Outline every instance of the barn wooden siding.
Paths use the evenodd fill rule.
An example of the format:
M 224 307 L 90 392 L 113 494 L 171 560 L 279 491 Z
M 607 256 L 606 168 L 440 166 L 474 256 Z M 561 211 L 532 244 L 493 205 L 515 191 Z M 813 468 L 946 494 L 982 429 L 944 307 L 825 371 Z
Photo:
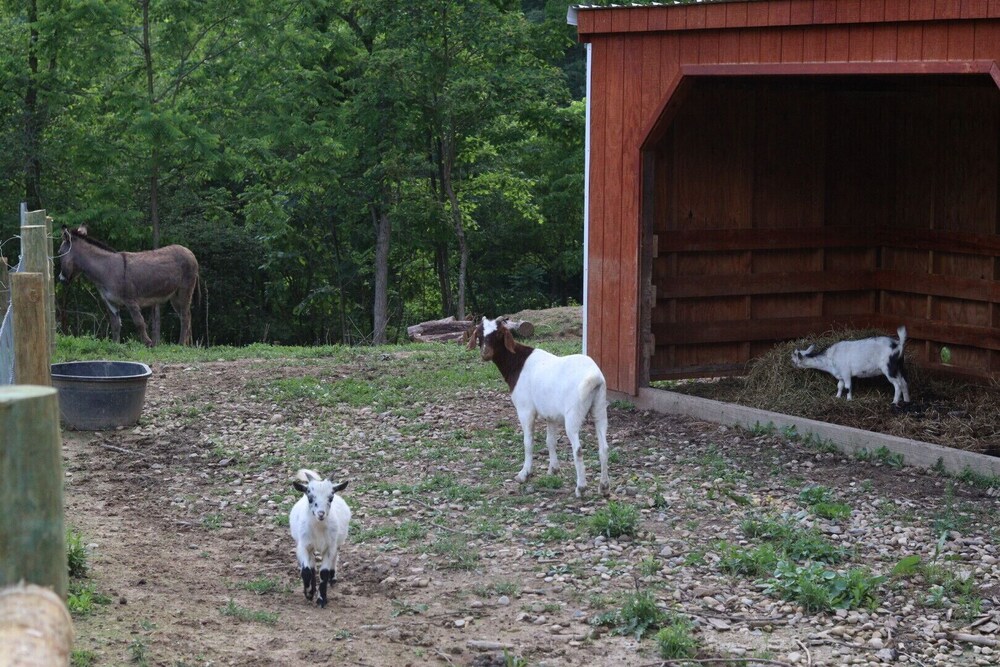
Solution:
M 889 332 L 905 321 L 919 363 L 940 367 L 941 346 L 952 351 L 950 370 L 976 377 L 1000 376 L 1000 239 L 998 235 L 1000 136 L 1000 0 L 762 0 L 661 7 L 579 8 L 579 38 L 591 44 L 588 318 L 587 348 L 604 370 L 611 388 L 633 394 L 648 380 L 734 373 L 778 342 L 842 325 L 874 326 Z

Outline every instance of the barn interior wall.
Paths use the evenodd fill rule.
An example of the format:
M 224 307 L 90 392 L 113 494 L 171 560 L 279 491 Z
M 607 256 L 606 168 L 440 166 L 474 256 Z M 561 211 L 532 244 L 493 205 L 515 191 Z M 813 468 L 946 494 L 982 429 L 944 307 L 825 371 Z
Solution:
M 696 82 L 654 153 L 653 229 L 658 245 L 651 267 L 656 298 L 650 318 L 654 345 L 649 371 L 651 380 L 736 372 L 776 342 L 846 324 L 894 330 L 899 320 L 908 323 L 918 364 L 941 365 L 940 348 L 949 346 L 952 369 L 972 375 L 1000 374 L 1000 230 L 999 223 L 1000 93 L 988 77 L 925 76 L 921 77 L 734 78 L 706 77 Z

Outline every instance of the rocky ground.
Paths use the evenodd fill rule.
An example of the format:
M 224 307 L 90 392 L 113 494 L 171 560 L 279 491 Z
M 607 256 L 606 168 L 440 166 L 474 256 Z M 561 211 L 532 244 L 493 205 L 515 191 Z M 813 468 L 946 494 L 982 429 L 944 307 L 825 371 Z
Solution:
M 90 587 L 99 603 L 76 619 L 78 664 L 221 665 L 667 665 L 651 632 L 641 639 L 620 630 L 613 617 L 636 592 L 648 594 L 675 619 L 687 619 L 701 659 L 725 659 L 718 664 L 825 665 L 992 665 L 1000 663 L 1000 526 L 996 491 L 973 476 L 960 479 L 898 466 L 889 458 L 860 461 L 802 443 L 791 434 L 743 431 L 616 406 L 611 411 L 613 497 L 573 497 L 572 465 L 546 476 L 544 446 L 536 454 L 536 476 L 523 486 L 512 481 L 522 457 L 515 415 L 497 372 L 468 353 L 413 345 L 323 358 L 156 364 L 139 427 L 101 434 L 64 432 L 67 520 L 87 546 L 90 575 L 76 584 Z M 297 496 L 288 481 L 303 464 L 352 482 L 344 494 L 355 513 L 328 608 L 307 604 L 302 595 L 286 516 Z M 825 577 L 856 570 L 875 581 L 873 597 L 852 609 L 821 609 L 821 594 L 809 595 L 805 573 L 822 543 L 842 556 Z M 818 539 L 783 577 L 742 571 L 774 540 L 760 526 L 767 521 Z M 594 520 L 611 509 L 635 511 L 635 534 L 612 538 L 596 534 Z M 592 492 L 598 472 L 591 431 L 584 436 Z M 820 497 L 842 507 L 825 520 L 814 502 Z

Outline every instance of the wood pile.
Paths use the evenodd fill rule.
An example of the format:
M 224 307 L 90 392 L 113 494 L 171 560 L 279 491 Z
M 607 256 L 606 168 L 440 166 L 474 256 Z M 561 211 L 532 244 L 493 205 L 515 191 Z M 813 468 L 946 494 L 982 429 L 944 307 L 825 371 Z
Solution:
M 410 340 L 416 342 L 464 342 L 468 340 L 471 330 L 476 326 L 474 320 L 457 320 L 452 316 L 443 319 L 427 321 L 407 327 L 407 334 Z M 524 338 L 534 336 L 534 326 L 530 322 L 522 321 L 508 321 L 506 326 L 520 337 Z

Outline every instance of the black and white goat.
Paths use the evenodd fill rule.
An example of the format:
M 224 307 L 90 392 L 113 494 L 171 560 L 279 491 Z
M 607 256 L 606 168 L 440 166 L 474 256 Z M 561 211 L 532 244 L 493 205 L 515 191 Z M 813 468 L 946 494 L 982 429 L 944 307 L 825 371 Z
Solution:
M 792 351 L 791 362 L 797 368 L 811 368 L 828 372 L 838 380 L 837 398 L 841 397 L 845 387 L 847 391 L 847 400 L 852 400 L 852 377 L 873 377 L 883 374 L 894 386 L 893 405 L 898 405 L 901 395 L 905 402 L 910 402 L 909 391 L 904 370 L 904 346 L 906 339 L 906 326 L 900 326 L 897 330 L 898 340 L 883 335 L 859 340 L 838 342 L 823 351 L 816 351 L 814 344 L 803 350 Z
M 291 509 L 289 517 L 290 531 L 296 542 L 296 551 L 306 599 L 312 601 L 316 592 L 317 580 L 314 568 L 318 556 L 320 560 L 318 606 L 325 607 L 327 603 L 327 586 L 335 580 L 340 550 L 347 538 L 352 511 L 338 493 L 348 486 L 348 481 L 334 483 L 332 479 L 324 479 L 314 470 L 300 469 L 292 486 L 304 494 Z
M 601 470 L 599 490 L 606 497 L 610 492 L 608 469 L 607 422 L 607 394 L 605 378 L 597 365 L 590 357 L 580 354 L 558 357 L 546 351 L 515 342 L 502 317 L 492 321 L 484 317 L 472 332 L 468 348 L 473 349 L 479 344 L 482 360 L 494 362 L 508 385 L 523 433 L 525 457 L 522 469 L 515 478 L 522 484 L 532 472 L 533 425 L 537 416 L 547 421 L 548 473 L 552 474 L 560 467 L 556 451 L 557 427 L 561 421 L 571 442 L 576 474 L 576 497 L 581 496 L 586 484 L 579 432 L 588 414 L 593 418 L 598 441 Z

